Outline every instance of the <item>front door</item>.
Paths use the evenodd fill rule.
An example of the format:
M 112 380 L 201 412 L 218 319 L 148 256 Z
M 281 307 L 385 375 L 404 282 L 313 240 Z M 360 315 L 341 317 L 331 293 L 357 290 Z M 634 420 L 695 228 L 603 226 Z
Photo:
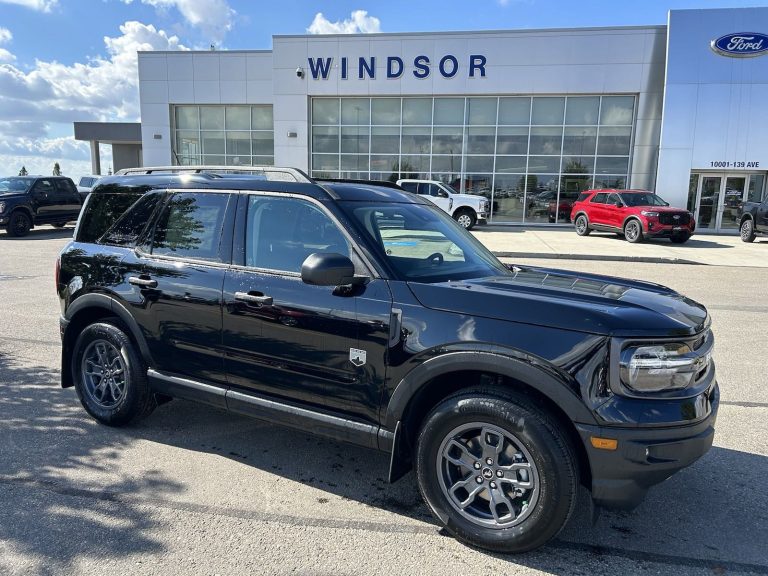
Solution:
M 747 174 L 705 173 L 697 174 L 692 174 L 690 198 L 694 196 L 694 185 L 696 190 L 695 195 L 696 199 L 695 214 L 697 226 L 697 230 L 719 231 L 736 231 L 739 227 L 739 210 L 742 203 L 761 197 L 765 178 L 764 174 Z
M 329 286 L 313 286 L 301 282 L 301 264 L 311 254 L 319 252 L 338 253 L 356 257 L 340 228 L 323 208 L 308 199 L 251 194 L 241 196 L 239 218 L 245 221 L 236 231 L 235 255 L 242 254 L 242 264 L 227 272 L 224 287 L 223 343 L 228 381 L 233 387 L 347 415 L 376 423 L 379 396 L 384 382 L 384 362 L 388 340 L 391 309 L 391 296 L 386 281 L 374 279 L 366 285 L 347 290 Z

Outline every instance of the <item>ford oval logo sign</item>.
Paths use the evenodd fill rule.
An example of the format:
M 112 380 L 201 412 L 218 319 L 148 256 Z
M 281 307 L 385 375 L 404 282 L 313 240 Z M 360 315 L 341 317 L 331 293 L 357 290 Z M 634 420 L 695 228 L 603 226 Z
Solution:
M 711 41 L 711 48 L 717 53 L 725 56 L 734 57 L 753 57 L 762 55 L 768 52 L 768 35 L 757 33 L 734 33 L 725 35 Z

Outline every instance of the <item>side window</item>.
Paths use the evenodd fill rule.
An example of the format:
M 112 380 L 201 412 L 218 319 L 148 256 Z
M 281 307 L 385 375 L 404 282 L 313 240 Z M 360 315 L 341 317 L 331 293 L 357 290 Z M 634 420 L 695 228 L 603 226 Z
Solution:
M 589 193 L 580 193 L 576 201 L 578 202 L 582 202 L 586 200 L 589 196 Z
M 156 255 L 174 256 L 222 262 L 219 250 L 223 225 L 227 210 L 227 205 L 230 198 L 229 194 L 196 192 L 194 193 L 175 193 L 163 210 L 155 228 L 151 246 L 151 254 Z
M 41 179 L 43 180 L 38 180 L 33 189 L 33 193 L 43 195 L 48 195 L 54 193 L 54 187 L 52 181 L 47 179 Z
M 55 182 L 57 193 L 63 197 L 68 199 L 72 199 L 78 195 L 75 187 L 71 184 L 69 180 L 65 179 L 56 179 Z
M 440 187 L 434 184 L 421 184 L 424 191 L 423 193 L 429 195 L 433 197 L 439 197 L 442 191 Z M 445 195 L 445 193 L 442 194 Z
M 121 215 L 99 240 L 100 243 L 118 246 L 134 246 L 158 207 L 165 196 L 160 191 L 143 195 Z
M 403 182 L 400 187 L 407 191 L 413 193 L 418 193 L 417 186 L 418 188 L 418 184 L 414 182 Z
M 607 204 L 615 206 L 620 200 L 619 196 L 615 193 L 611 193 L 608 197 L 607 200 Z
M 590 203 L 600 204 L 604 204 L 606 203 L 607 193 L 597 193 L 592 199 Z
M 309 255 L 319 252 L 340 253 L 351 257 L 350 246 L 342 233 L 330 217 L 318 207 L 305 200 L 293 198 L 280 198 L 254 195 L 249 198 L 247 214 L 245 260 L 247 266 L 276 271 L 300 273 L 302 264 Z

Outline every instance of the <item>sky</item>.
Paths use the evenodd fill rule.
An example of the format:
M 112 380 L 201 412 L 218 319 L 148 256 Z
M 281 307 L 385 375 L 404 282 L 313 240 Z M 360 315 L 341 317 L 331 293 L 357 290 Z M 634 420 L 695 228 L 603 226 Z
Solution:
M 56 161 L 64 174 L 77 178 L 91 172 L 89 145 L 73 139 L 73 121 L 139 121 L 137 50 L 173 50 L 208 49 L 212 43 L 219 49 L 271 49 L 273 35 L 511 29 L 665 24 L 669 9 L 735 7 L 768 5 L 764 2 L 689 0 L 644 1 L 612 0 L 438 0 L 370 2 L 358 0 L 266 2 L 253 0 L 0 0 L 0 176 L 18 173 L 22 165 L 32 174 L 50 174 Z M 111 166 L 111 146 L 101 145 L 103 171 Z

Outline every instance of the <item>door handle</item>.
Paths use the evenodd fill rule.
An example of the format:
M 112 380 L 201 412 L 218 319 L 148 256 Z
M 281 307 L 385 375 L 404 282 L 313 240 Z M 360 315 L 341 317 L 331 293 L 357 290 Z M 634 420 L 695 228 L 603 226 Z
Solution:
M 129 284 L 137 286 L 144 288 L 156 288 L 158 284 L 157 281 L 145 276 L 144 277 L 140 276 L 141 277 L 128 277 Z
M 271 306 L 273 303 L 273 297 L 261 294 L 257 295 L 255 294 L 243 292 L 235 292 L 235 300 L 246 302 L 252 304 L 256 304 L 260 306 Z

